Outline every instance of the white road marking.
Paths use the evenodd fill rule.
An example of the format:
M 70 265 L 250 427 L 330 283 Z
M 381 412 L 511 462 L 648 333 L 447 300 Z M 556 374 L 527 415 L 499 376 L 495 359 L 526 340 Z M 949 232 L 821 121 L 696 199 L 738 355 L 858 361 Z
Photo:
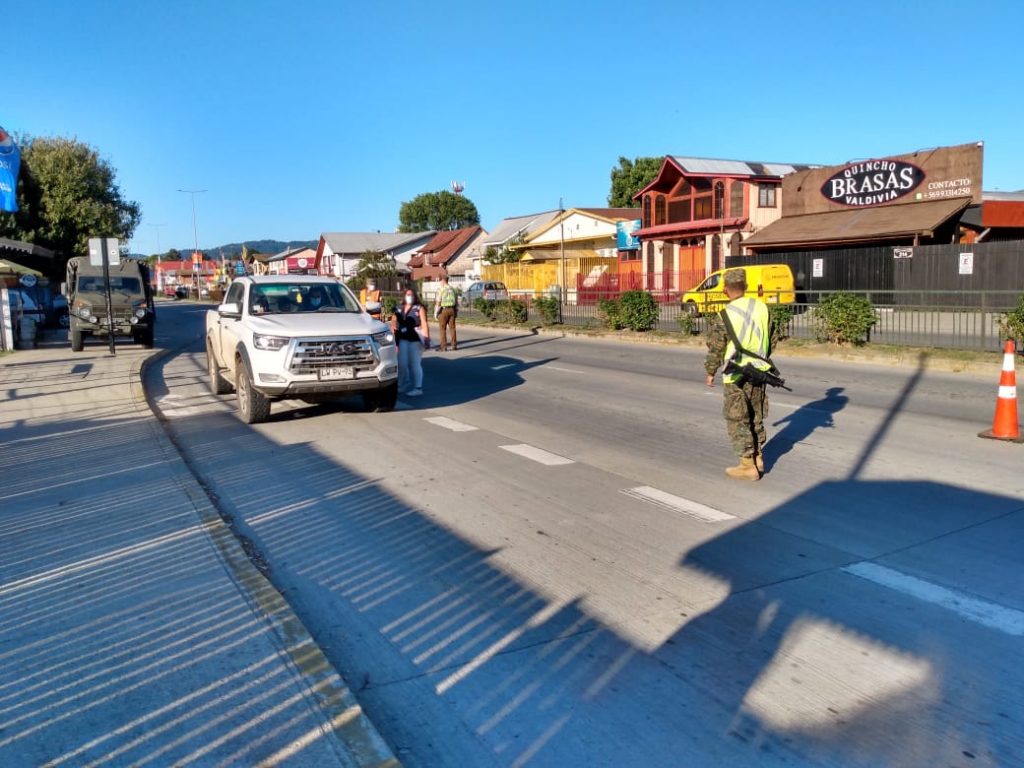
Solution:
M 502 449 L 548 466 L 563 465 L 576 463 L 572 460 L 526 444 L 518 444 L 516 445 L 510 445 L 498 446 Z
M 967 594 L 870 562 L 861 562 L 844 567 L 843 571 L 878 584 L 950 610 L 972 621 L 1011 635 L 1024 636 L 1024 612 L 973 597 Z
M 461 432 L 476 431 L 477 427 L 445 417 L 428 417 L 423 420 L 438 426 L 456 432 Z
M 584 371 L 556 366 L 550 365 L 546 367 L 551 370 L 559 371 L 564 372 L 576 374 L 581 374 L 585 373 Z
M 491 366 L 491 370 L 495 370 L 495 371 L 514 367 L 518 364 L 514 363 L 509 363 L 507 364 L 503 364 Z
M 626 495 L 705 522 L 720 522 L 736 518 L 734 516 L 703 504 L 647 486 L 642 486 L 624 490 L 620 491 Z

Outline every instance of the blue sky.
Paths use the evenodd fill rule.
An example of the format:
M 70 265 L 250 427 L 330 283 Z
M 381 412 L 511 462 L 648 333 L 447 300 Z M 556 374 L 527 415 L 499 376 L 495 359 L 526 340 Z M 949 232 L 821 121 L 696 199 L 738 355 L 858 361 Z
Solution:
M 956 143 L 985 141 L 984 189 L 1024 189 L 1024 2 L 1010 1 L 715 2 L 471 2 L 223 1 L 129 2 L 34 0 L 6 16 L 2 57 L 7 69 L 0 102 L 0 125 L 15 133 L 73 136 L 94 146 L 116 167 L 123 194 L 142 205 L 143 217 L 131 250 L 146 253 L 192 245 L 191 200 L 177 189 L 208 189 L 196 198 L 200 247 L 264 238 L 313 240 L 323 231 L 394 231 L 401 202 L 461 179 L 489 229 L 505 217 L 565 206 L 605 206 L 611 169 L 619 157 L 678 155 L 828 164 Z

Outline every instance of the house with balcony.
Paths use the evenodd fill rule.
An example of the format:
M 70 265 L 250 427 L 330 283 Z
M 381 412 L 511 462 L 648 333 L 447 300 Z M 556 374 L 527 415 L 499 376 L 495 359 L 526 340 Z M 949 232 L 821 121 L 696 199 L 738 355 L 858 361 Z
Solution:
M 633 198 L 641 203 L 641 227 L 635 234 L 641 241 L 641 249 L 620 253 L 619 276 L 637 283 L 647 290 L 672 298 L 700 282 L 708 273 L 724 268 L 726 255 L 742 255 L 744 240 L 781 217 L 782 180 L 786 175 L 818 166 L 673 156 L 666 156 L 656 177 Z

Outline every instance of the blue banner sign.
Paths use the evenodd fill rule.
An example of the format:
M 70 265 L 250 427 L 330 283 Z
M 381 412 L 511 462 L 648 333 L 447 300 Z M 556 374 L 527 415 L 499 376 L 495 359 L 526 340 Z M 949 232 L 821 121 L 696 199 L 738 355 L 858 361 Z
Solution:
M 14 212 L 18 210 L 17 201 L 17 182 L 20 164 L 20 155 L 19 150 L 13 139 L 4 129 L 0 126 L 0 211 Z
M 640 248 L 640 239 L 634 235 L 641 227 L 642 219 L 627 221 L 619 221 L 616 226 L 617 242 L 617 250 L 636 250 Z

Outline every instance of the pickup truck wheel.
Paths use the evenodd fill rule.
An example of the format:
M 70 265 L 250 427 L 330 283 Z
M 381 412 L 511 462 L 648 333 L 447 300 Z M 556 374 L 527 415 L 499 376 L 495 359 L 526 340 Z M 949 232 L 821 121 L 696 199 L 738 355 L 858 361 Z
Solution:
M 265 396 L 254 389 L 252 376 L 247 363 L 240 359 L 236 367 L 236 391 L 238 399 L 238 406 L 239 414 L 245 423 L 252 424 L 263 422 L 270 416 L 270 400 Z
M 389 412 L 393 410 L 396 404 L 398 395 L 398 390 L 397 381 L 383 388 L 375 390 L 367 391 L 363 393 L 364 402 L 367 409 L 374 412 Z
M 218 395 L 228 394 L 231 390 L 230 383 L 224 379 L 216 362 L 216 359 L 212 353 L 210 342 L 208 340 L 206 352 L 207 358 L 207 364 L 210 388 L 213 394 Z
M 84 334 L 80 329 L 72 327 L 69 332 L 71 347 L 72 351 L 79 352 L 83 350 L 84 346 Z

